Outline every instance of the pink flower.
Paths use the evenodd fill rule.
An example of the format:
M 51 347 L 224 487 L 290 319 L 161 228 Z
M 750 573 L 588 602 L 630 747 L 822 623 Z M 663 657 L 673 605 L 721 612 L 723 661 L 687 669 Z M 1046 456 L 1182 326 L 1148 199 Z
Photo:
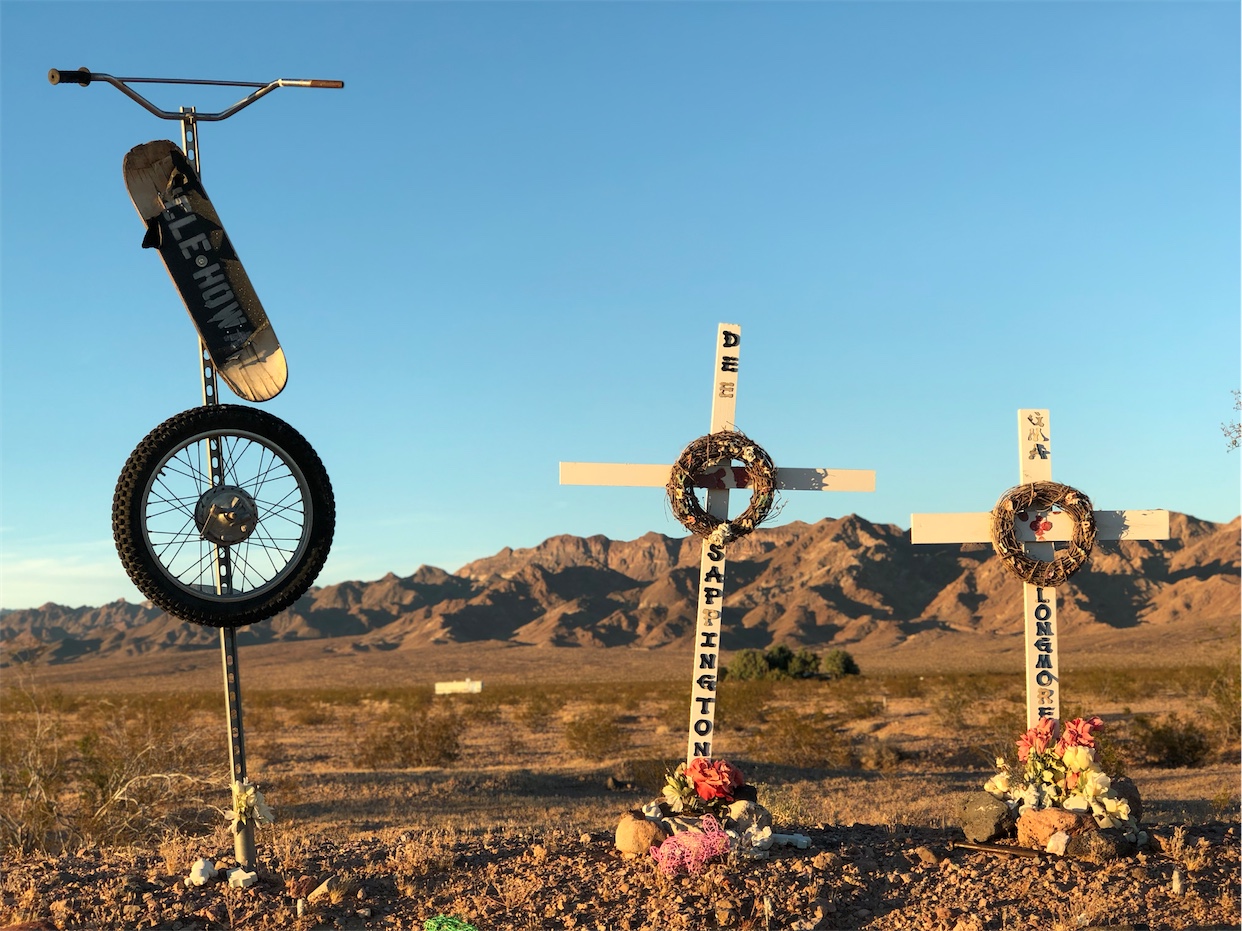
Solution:
M 1102 728 L 1104 722 L 1097 715 L 1087 719 L 1076 718 L 1066 723 L 1061 738 L 1057 743 L 1055 750 L 1058 755 L 1063 755 L 1065 750 L 1071 747 L 1080 746 L 1090 748 L 1095 748 L 1095 739 L 1092 731 Z
M 731 803 L 734 799 L 734 793 L 745 784 L 744 776 L 738 769 L 728 762 L 721 760 L 713 761 L 707 758 L 697 757 L 685 766 L 685 777 L 690 780 L 698 797 L 706 801 L 720 799 Z
M 1055 718 L 1042 718 L 1036 725 L 1028 730 L 1017 742 L 1018 755 L 1019 761 L 1026 762 L 1031 752 L 1043 753 L 1056 738 L 1057 722 Z

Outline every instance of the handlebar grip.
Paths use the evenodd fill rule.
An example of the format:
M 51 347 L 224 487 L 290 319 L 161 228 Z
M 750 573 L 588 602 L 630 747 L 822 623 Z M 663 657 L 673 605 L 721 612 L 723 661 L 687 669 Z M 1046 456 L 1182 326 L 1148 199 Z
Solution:
M 48 73 L 48 80 L 53 85 L 64 83 L 75 83 L 81 86 L 88 86 L 92 79 L 92 72 L 84 67 L 74 71 L 50 69 Z
M 344 82 L 337 80 L 327 80 L 313 79 L 308 82 L 308 86 L 312 88 L 317 88 L 340 89 L 344 87 Z

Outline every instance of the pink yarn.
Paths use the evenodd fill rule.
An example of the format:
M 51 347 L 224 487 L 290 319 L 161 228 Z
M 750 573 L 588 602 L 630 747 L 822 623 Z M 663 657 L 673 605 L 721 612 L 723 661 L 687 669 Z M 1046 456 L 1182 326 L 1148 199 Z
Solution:
M 683 871 L 692 876 L 702 873 L 709 861 L 728 852 L 729 838 L 712 815 L 704 815 L 700 822 L 704 833 L 681 832 L 667 838 L 657 847 L 651 847 L 650 852 L 663 873 L 671 877 Z

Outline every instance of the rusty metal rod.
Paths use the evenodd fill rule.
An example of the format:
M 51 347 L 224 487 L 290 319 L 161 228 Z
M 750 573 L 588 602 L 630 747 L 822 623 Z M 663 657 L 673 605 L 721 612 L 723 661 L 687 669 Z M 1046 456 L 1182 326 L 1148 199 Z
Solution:
M 962 849 L 1003 855 L 1043 859 L 1052 855 L 1046 851 L 1026 847 L 961 841 L 959 842 L 950 842 L 949 849 Z

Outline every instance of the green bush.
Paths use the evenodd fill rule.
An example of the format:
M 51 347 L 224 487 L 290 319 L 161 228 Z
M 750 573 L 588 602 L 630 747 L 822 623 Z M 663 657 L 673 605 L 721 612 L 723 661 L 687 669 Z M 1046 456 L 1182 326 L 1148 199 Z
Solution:
M 723 672 L 729 677 L 741 680 L 811 678 L 819 672 L 821 663 L 820 656 L 803 646 L 796 653 L 788 645 L 780 644 L 769 648 L 764 652 L 754 649 L 747 649 L 739 652 Z
M 746 649 L 739 652 L 728 665 L 727 670 L 729 678 L 740 680 L 757 680 L 767 678 L 770 671 L 769 663 L 763 653 L 755 649 Z
M 794 657 L 793 651 L 786 645 L 782 644 L 770 647 L 764 654 L 764 659 L 768 667 L 767 677 L 775 679 L 788 678 L 789 674 L 789 666 Z
M 848 675 L 860 675 L 860 668 L 850 653 L 842 649 L 833 649 L 823 656 L 821 663 L 821 670 L 832 678 L 838 678 Z
M 821 661 L 820 656 L 807 648 L 803 647 L 793 654 L 787 666 L 787 672 L 791 678 L 812 678 L 820 671 Z

